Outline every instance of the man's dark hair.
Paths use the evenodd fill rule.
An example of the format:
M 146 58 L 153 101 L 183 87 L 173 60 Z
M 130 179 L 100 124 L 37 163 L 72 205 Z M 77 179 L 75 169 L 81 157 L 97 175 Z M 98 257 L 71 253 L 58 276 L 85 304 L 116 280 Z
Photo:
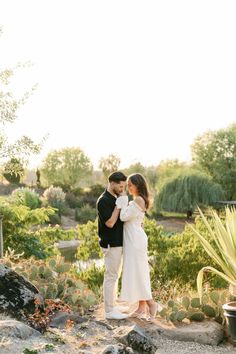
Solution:
M 118 172 L 114 172 L 109 175 L 108 180 L 109 182 L 113 182 L 118 183 L 122 181 L 126 181 L 127 179 L 127 178 L 122 172 L 116 171 Z

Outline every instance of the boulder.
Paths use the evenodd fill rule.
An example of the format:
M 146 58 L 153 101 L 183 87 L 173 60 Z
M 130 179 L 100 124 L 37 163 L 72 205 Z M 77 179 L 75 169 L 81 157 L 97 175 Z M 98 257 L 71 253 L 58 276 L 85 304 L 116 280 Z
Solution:
M 130 347 L 137 352 L 154 354 L 156 352 L 157 348 L 157 347 L 150 336 L 146 335 L 145 331 L 136 325 L 129 327 L 122 327 L 118 328 L 115 332 L 115 337 L 117 341 L 125 345 Z
M 31 283 L 22 276 L 10 268 L 3 264 L 0 264 L 0 312 L 3 313 L 9 314 L 15 318 L 21 319 L 23 314 L 30 314 L 34 313 L 36 307 L 35 300 L 38 299 L 42 303 L 43 300 L 39 293 L 38 289 Z
M 27 325 L 21 322 L 14 320 L 6 320 L 4 321 L 0 321 L 0 338 L 9 337 L 14 337 L 22 339 L 26 339 L 33 335 L 38 335 L 39 337 L 40 333 Z

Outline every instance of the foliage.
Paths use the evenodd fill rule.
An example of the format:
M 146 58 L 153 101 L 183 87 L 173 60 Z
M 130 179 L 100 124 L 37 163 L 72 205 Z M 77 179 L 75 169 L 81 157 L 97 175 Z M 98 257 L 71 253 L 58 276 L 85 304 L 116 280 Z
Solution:
M 86 178 L 91 175 L 92 169 L 92 165 L 89 159 L 82 150 L 78 147 L 74 147 L 72 148 L 64 148 L 60 150 L 55 150 L 49 153 L 43 162 L 41 170 L 41 174 L 46 181 L 49 186 L 51 184 L 58 185 L 62 184 L 70 186 L 71 189 L 79 185 L 80 181 Z
M 86 269 L 79 268 L 77 271 L 79 277 L 83 282 L 87 284 L 87 285 L 96 295 L 98 298 L 101 294 L 101 288 L 103 284 L 104 274 L 105 268 L 96 266 L 96 265 L 94 261 L 90 266 L 86 267 Z
M 64 303 L 64 301 L 58 299 L 54 300 L 50 299 L 46 299 L 45 302 L 44 306 L 37 300 L 35 300 L 35 312 L 27 317 L 27 323 L 32 327 L 42 333 L 46 331 L 52 317 L 55 313 L 59 311 L 71 313 L 71 311 L 72 311 L 70 306 Z
M 95 208 L 91 208 L 90 205 L 86 204 L 80 208 L 76 208 L 75 211 L 75 220 L 76 220 L 81 223 L 86 223 L 89 221 L 94 221 L 96 218 L 96 210 Z
M 154 207 L 156 211 L 159 209 L 168 211 L 181 212 L 185 212 L 191 215 L 198 205 L 202 205 L 207 206 L 212 205 L 223 197 L 223 191 L 220 185 L 216 184 L 208 177 L 205 175 L 199 174 L 194 174 L 180 175 L 171 180 L 163 185 L 161 189 L 155 198 Z
M 84 313 L 90 306 L 95 304 L 96 300 L 93 292 L 86 287 L 74 270 L 74 266 L 69 263 L 65 263 L 63 257 L 57 256 L 43 260 L 36 260 L 32 257 L 29 259 L 20 260 L 18 263 L 14 263 L 11 259 L 5 259 L 4 261 L 6 265 L 12 267 L 17 272 L 33 283 L 39 290 L 45 299 L 59 299 L 69 305 L 74 310 Z
M 226 193 L 226 197 L 230 200 L 236 200 L 236 123 L 227 128 L 214 131 L 207 132 L 196 138 L 192 146 L 192 154 L 194 162 L 197 164 L 212 177 L 214 181 L 220 184 L 224 189 Z
M 35 89 L 36 87 L 35 85 L 30 91 L 25 93 L 22 98 L 18 99 L 14 97 L 14 93 L 9 90 L 8 87 L 10 80 L 13 76 L 16 70 L 30 66 L 26 63 L 24 64 L 19 64 L 13 68 L 7 68 L 0 72 L 0 124 L 2 125 L 1 129 L 0 138 L 0 158 L 4 160 L 11 158 L 19 159 L 26 164 L 28 156 L 32 153 L 38 153 L 41 148 L 41 144 L 35 144 L 29 137 L 25 136 L 22 137 L 13 143 L 9 143 L 3 129 L 4 125 L 10 123 L 14 123 L 17 117 L 17 111 L 27 100 Z M 18 172 L 14 170 L 15 165 L 11 164 L 12 169 L 8 171 L 9 173 Z
M 183 162 L 181 162 L 177 159 L 170 160 L 169 158 L 169 160 L 165 160 L 160 163 L 157 168 L 157 173 L 158 179 L 157 188 L 158 192 L 165 183 L 170 179 L 172 179 L 178 175 L 180 174 L 189 173 L 189 171 L 192 171 L 192 167 Z
M 44 224 L 54 212 L 52 208 L 43 208 L 31 210 L 27 207 L 23 205 L 18 206 L 9 204 L 7 201 L 3 201 L 0 206 L 0 214 L 3 215 L 3 226 L 4 248 L 6 249 L 9 247 L 18 251 L 19 253 L 24 252 L 25 257 L 29 257 L 33 255 L 38 258 L 45 258 L 47 254 L 45 246 L 38 238 L 33 231 L 29 231 L 32 227 L 37 225 Z
M 20 188 L 16 189 L 12 192 L 11 197 L 12 201 L 17 205 L 24 205 L 30 208 L 31 209 L 35 209 L 40 207 L 41 205 L 41 201 L 39 196 L 33 189 L 27 188 Z
M 86 261 L 89 259 L 97 259 L 102 257 L 102 252 L 99 244 L 99 240 L 97 232 L 97 221 L 93 222 L 89 221 L 88 223 L 83 225 L 79 225 L 77 229 L 79 234 L 80 245 L 78 248 L 77 255 L 77 259 L 81 260 Z
M 16 183 L 16 184 L 20 182 L 20 179 L 24 172 L 24 168 L 23 165 L 20 160 L 15 158 L 11 158 L 5 165 L 4 168 L 3 175 L 6 180 L 10 183 Z
M 99 167 L 102 171 L 107 181 L 108 176 L 113 172 L 117 171 L 119 169 L 120 163 L 121 162 L 120 158 L 113 154 L 110 154 L 109 156 L 105 158 L 101 158 L 99 162 Z
M 37 239 L 43 244 L 48 255 L 50 255 L 59 254 L 60 252 L 56 250 L 54 244 L 62 240 L 65 241 L 71 240 L 78 239 L 78 230 L 76 229 L 65 230 L 63 229 L 58 225 L 54 226 L 51 226 L 40 228 L 34 231 L 34 234 Z
M 204 267 L 199 271 L 197 279 L 197 284 L 200 297 L 202 297 L 202 285 L 204 272 L 212 272 L 216 274 L 234 286 L 236 286 L 236 209 L 232 208 L 233 209 L 226 208 L 226 212 L 225 223 L 220 219 L 216 212 L 212 212 L 212 221 L 213 227 L 209 222 L 204 215 L 201 210 L 199 210 L 203 221 L 205 226 L 208 230 L 209 236 L 212 242 L 210 243 L 206 236 L 194 227 L 190 225 L 191 228 L 196 235 L 201 244 L 204 248 L 207 253 L 210 257 L 212 261 L 208 263 L 212 265 Z M 215 262 L 220 270 L 213 267 Z
M 156 225 L 155 221 L 146 219 L 144 224 L 145 230 L 148 236 L 149 252 L 151 268 L 151 275 L 152 287 L 154 290 L 171 281 L 175 281 L 181 286 L 186 286 L 187 283 L 192 287 L 196 287 L 196 276 L 199 270 L 208 264 L 210 257 L 206 257 L 205 253 L 199 241 L 188 224 L 184 231 L 179 234 L 169 235 L 164 232 L 162 227 Z M 203 234 L 207 234 L 207 230 L 200 218 L 196 220 L 196 229 Z M 218 278 L 213 278 L 211 281 L 214 285 L 222 287 L 226 285 Z
M 56 187 L 50 186 L 49 188 L 45 190 L 43 194 L 43 198 L 46 200 L 47 204 L 57 209 L 58 209 L 58 213 L 60 217 L 65 205 L 65 194 L 60 187 Z
M 160 313 L 161 316 L 170 321 L 175 322 L 181 322 L 185 319 L 188 319 L 192 321 L 202 321 L 207 318 L 213 319 L 220 323 L 224 321 L 222 306 L 225 302 L 227 297 L 227 291 L 223 290 L 219 291 L 214 290 L 205 293 L 201 304 L 200 298 L 189 295 L 186 295 L 180 298 L 177 297 L 168 301 L 167 304 Z

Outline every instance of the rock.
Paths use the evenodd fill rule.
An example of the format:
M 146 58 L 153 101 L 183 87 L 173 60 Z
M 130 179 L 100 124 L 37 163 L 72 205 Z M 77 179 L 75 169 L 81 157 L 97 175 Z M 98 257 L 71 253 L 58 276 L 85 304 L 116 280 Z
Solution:
M 35 304 L 34 302 L 37 297 L 42 303 L 42 299 L 37 288 L 33 284 L 28 281 L 22 276 L 3 264 L 0 264 L 0 312 L 13 315 L 14 318 L 20 319 L 22 316 L 22 312 L 27 313 L 34 313 L 35 309 Z
M 125 347 L 125 346 L 121 344 L 116 344 L 118 345 L 109 345 L 100 353 L 103 354 L 134 354 L 134 353 L 133 349 L 129 347 Z
M 153 354 L 156 352 L 157 348 L 152 339 L 148 336 L 146 334 L 143 329 L 142 329 L 136 325 L 129 327 L 122 327 L 118 328 L 115 332 L 115 338 L 120 342 L 126 345 L 139 352 L 144 353 L 148 353 Z
M 4 321 L 0 321 L 0 338 L 7 337 L 17 337 L 21 339 L 26 339 L 33 335 L 38 335 L 39 337 L 40 333 L 27 325 L 21 322 L 14 320 L 6 320 Z
M 203 322 L 193 322 L 187 325 L 184 325 L 180 327 L 166 328 L 154 325 L 146 332 L 153 336 L 155 332 L 155 334 L 159 335 L 161 334 L 173 340 L 192 342 L 196 342 L 202 344 L 215 346 L 219 344 L 223 340 L 224 336 L 224 331 L 222 326 L 218 323 L 214 321 L 205 321 Z
M 61 312 L 57 312 L 50 322 L 50 327 L 54 327 L 62 329 L 63 327 L 64 329 L 68 320 L 72 321 L 77 324 L 80 323 L 86 322 L 87 320 L 88 319 L 81 317 L 79 313 L 71 313 L 65 312 L 59 311 Z

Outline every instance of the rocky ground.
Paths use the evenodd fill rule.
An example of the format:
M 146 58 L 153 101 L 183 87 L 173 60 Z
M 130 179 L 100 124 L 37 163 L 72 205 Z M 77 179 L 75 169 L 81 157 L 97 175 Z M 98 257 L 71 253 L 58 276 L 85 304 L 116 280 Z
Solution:
M 128 319 L 120 321 L 112 320 L 105 320 L 102 306 L 98 306 L 90 315 L 73 322 L 68 321 L 70 315 L 65 314 L 61 314 L 52 323 L 52 327 L 43 335 L 26 326 L 21 323 L 12 321 L 9 317 L 1 316 L 0 321 L 0 353 L 3 354 L 41 354 L 50 352 L 54 353 L 83 354 L 111 354 L 115 353 L 124 354 L 138 353 L 173 354 L 211 354 L 215 353 L 224 354 L 231 354 L 236 353 L 236 347 L 225 341 L 216 345 L 222 338 L 223 334 L 221 326 L 214 322 L 196 323 L 191 329 L 191 325 L 183 324 L 176 327 L 172 324 L 165 323 L 162 319 L 157 317 L 155 323 L 150 323 L 145 320 L 133 319 Z

